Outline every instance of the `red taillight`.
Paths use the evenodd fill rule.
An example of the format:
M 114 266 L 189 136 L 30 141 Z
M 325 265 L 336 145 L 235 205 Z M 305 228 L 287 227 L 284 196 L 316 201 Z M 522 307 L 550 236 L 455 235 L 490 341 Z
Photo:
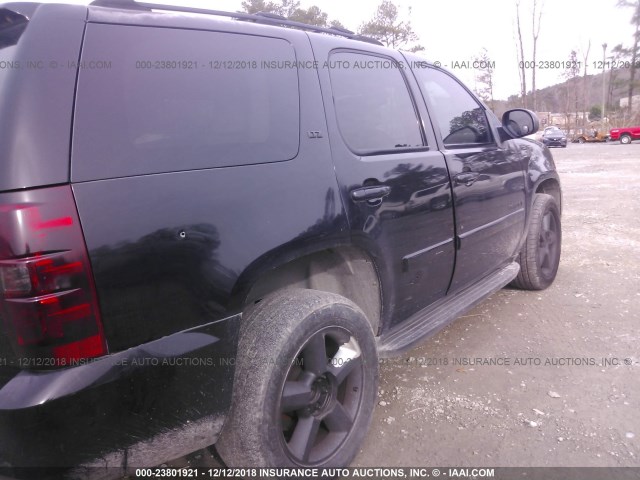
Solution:
M 71 188 L 66 186 L 11 193 L 0 195 L 0 301 L 6 328 L 18 357 L 42 360 L 38 362 L 24 362 L 28 365 L 57 366 L 71 366 L 75 361 L 98 357 L 107 353 L 107 349 L 88 257 L 76 210 Z

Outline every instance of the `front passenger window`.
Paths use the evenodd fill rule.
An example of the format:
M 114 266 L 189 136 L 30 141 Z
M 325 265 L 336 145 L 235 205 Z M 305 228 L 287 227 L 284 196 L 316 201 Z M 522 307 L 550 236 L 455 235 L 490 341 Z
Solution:
M 457 147 L 490 143 L 492 139 L 485 112 L 478 102 L 455 80 L 443 72 L 430 68 L 416 69 L 416 72 L 419 82 L 430 104 L 430 109 L 440 130 L 444 145 L 450 147 Z

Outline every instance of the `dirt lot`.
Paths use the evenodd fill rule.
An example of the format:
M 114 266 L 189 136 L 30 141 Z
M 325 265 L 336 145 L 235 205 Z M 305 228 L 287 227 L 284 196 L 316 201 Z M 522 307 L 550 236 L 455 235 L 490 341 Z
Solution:
M 378 406 L 368 438 L 352 466 L 594 466 L 640 466 L 640 259 L 640 143 L 627 146 L 616 144 L 573 144 L 553 151 L 562 178 L 564 194 L 563 227 L 564 240 L 560 270 L 554 285 L 544 292 L 526 292 L 504 289 L 406 356 L 382 363 Z M 193 466 L 214 464 L 205 450 L 182 460 Z
M 616 144 L 571 144 L 565 149 L 553 149 L 563 188 L 563 248 L 560 269 L 554 285 L 542 293 L 504 289 L 404 358 L 381 366 L 380 399 L 370 434 L 354 466 L 594 466 L 640 466 L 640 143 L 627 146 Z M 471 362 L 475 359 L 509 359 L 510 365 L 453 365 L 454 359 Z

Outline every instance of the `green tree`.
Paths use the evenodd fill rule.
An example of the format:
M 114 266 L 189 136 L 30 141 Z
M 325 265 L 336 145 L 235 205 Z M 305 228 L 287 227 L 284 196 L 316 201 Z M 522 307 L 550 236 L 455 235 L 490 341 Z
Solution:
M 635 83 L 635 76 L 637 67 L 636 63 L 639 55 L 638 49 L 640 38 L 640 0 L 618 0 L 617 7 L 631 8 L 633 12 L 631 18 L 630 22 L 635 28 L 633 39 L 633 46 L 631 49 L 631 64 L 628 95 L 628 106 L 630 113 L 632 110 L 632 100 Z
M 608 58 L 611 62 L 611 68 L 609 74 L 607 98 L 606 102 L 610 109 L 612 107 L 617 110 L 617 106 L 613 106 L 613 97 L 614 87 L 622 87 L 622 80 L 618 78 L 621 69 L 618 65 L 623 61 L 629 59 L 631 54 L 630 49 L 626 48 L 621 44 L 617 44 L 611 51 L 611 53 Z
M 595 105 L 590 108 L 589 116 L 589 120 L 592 121 L 600 120 L 602 115 L 602 111 L 601 106 Z
M 537 102 L 536 79 L 537 47 L 538 37 L 539 37 L 542 14 L 543 7 L 541 4 L 538 12 L 537 11 L 538 5 L 537 0 L 533 0 L 532 23 L 532 69 L 531 67 L 532 75 L 532 107 L 535 112 L 538 108 Z M 536 11 L 538 15 L 536 19 Z
M 297 10 L 300 10 L 300 1 L 296 0 L 281 0 L 280 13 L 282 15 L 289 19 L 294 15 Z
M 254 14 L 260 12 L 272 13 L 277 14 L 281 14 L 281 6 L 275 3 L 270 1 L 260 0 L 246 0 L 241 3 L 242 9 L 247 13 Z
M 290 20 L 297 21 L 299 22 L 322 27 L 328 27 L 328 17 L 327 13 L 323 12 L 320 8 L 314 5 L 306 9 L 297 8 L 288 18 Z
M 329 26 L 335 28 L 346 29 L 346 28 L 340 21 L 336 20 L 333 20 L 329 22 Z
M 587 110 L 588 106 L 589 88 L 589 84 L 587 81 L 587 74 L 588 60 L 590 49 L 591 40 L 589 40 L 586 51 L 582 50 L 583 56 L 583 71 L 582 86 L 583 100 L 582 107 L 581 111 L 584 112 Z M 583 127 L 586 127 L 586 120 L 583 113 Z M 576 120 L 577 123 L 577 117 Z
M 391 0 L 383 0 L 372 19 L 362 24 L 359 30 L 360 34 L 374 38 L 378 40 L 386 46 L 397 49 L 408 48 L 412 51 L 424 50 L 424 47 L 417 45 L 409 46 L 418 41 L 419 37 L 414 31 L 409 21 L 401 21 L 398 8 Z M 409 8 L 409 17 L 411 14 L 411 8 Z
M 580 70 L 580 63 L 578 60 L 577 51 L 572 50 L 569 57 L 565 71 L 563 75 L 567 80 L 566 85 L 566 94 L 565 115 L 568 128 L 569 126 L 569 120 L 571 108 L 571 100 L 574 99 L 575 111 L 575 125 L 577 129 L 578 111 L 578 94 L 579 96 L 578 82 Z
M 526 75 L 524 51 L 524 46 L 522 38 L 522 31 L 520 19 L 520 0 L 515 1 L 516 11 L 516 20 L 517 34 L 516 43 L 519 68 L 520 86 L 522 103 L 522 107 L 527 108 L 527 98 Z
M 323 12 L 318 6 L 312 6 L 307 9 L 301 8 L 299 0 L 280 0 L 278 3 L 264 0 L 246 0 L 241 3 L 244 12 L 252 14 L 260 12 L 278 14 L 290 20 L 316 26 L 323 27 L 338 26 L 336 27 L 345 28 L 341 23 L 336 20 L 329 22 L 327 13 Z
M 245 12 L 252 14 L 260 12 L 271 13 L 281 15 L 288 18 L 298 10 L 300 10 L 300 2 L 296 0 L 282 0 L 278 3 L 262 0 L 244 0 L 241 5 Z
M 494 84 L 494 63 L 489 56 L 486 48 L 483 48 L 480 52 L 474 59 L 475 62 L 478 66 L 475 76 L 475 80 L 477 85 L 476 92 L 481 99 L 487 103 L 489 103 L 492 110 L 494 110 L 494 98 L 493 94 Z

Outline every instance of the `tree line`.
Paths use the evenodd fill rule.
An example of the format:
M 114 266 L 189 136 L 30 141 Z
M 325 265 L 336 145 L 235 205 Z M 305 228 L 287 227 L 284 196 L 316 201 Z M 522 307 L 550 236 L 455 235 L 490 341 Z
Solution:
M 425 49 L 417 43 L 419 39 L 413 29 L 409 20 L 403 19 L 398 7 L 390 0 L 384 0 L 378 7 L 373 17 L 359 26 L 356 33 L 376 39 L 386 46 L 396 49 L 403 49 L 415 52 Z M 300 6 L 300 2 L 296 0 L 281 0 L 277 2 L 262 0 L 246 0 L 241 3 L 244 12 L 253 14 L 259 12 L 275 14 L 282 16 L 289 20 L 326 28 L 347 29 L 342 23 L 335 19 L 329 20 L 328 14 L 315 5 L 305 9 Z M 408 7 L 407 17 L 411 16 L 411 8 Z
M 543 22 L 544 0 L 514 0 L 513 31 L 520 85 L 519 94 L 512 96 L 505 102 L 493 100 L 493 64 L 489 62 L 479 62 L 483 67 L 476 72 L 476 92 L 496 110 L 504 110 L 516 107 L 528 108 L 537 111 L 551 111 L 551 106 L 557 109 L 554 113 L 565 113 L 568 128 L 583 128 L 591 121 L 598 121 L 609 126 L 618 126 L 630 123 L 640 123 L 640 102 L 633 97 L 639 93 L 638 81 L 640 62 L 640 0 L 617 0 L 617 7 L 629 11 L 629 21 L 635 30 L 628 44 L 619 44 L 611 47 L 606 43 L 602 43 L 602 57 L 599 49 L 592 45 L 590 40 L 579 48 L 571 50 L 564 61 L 560 62 L 564 67 L 561 77 L 564 82 L 558 86 L 563 92 L 561 101 L 558 94 L 544 89 L 544 94 L 537 88 L 536 81 L 538 40 Z M 476 56 L 476 60 L 489 59 L 488 50 L 484 49 Z M 617 101 L 626 97 L 626 106 L 621 107 Z M 587 118 L 582 118 L 583 112 L 588 112 Z M 568 125 L 571 117 L 574 125 Z M 592 67 L 591 75 L 588 67 Z

